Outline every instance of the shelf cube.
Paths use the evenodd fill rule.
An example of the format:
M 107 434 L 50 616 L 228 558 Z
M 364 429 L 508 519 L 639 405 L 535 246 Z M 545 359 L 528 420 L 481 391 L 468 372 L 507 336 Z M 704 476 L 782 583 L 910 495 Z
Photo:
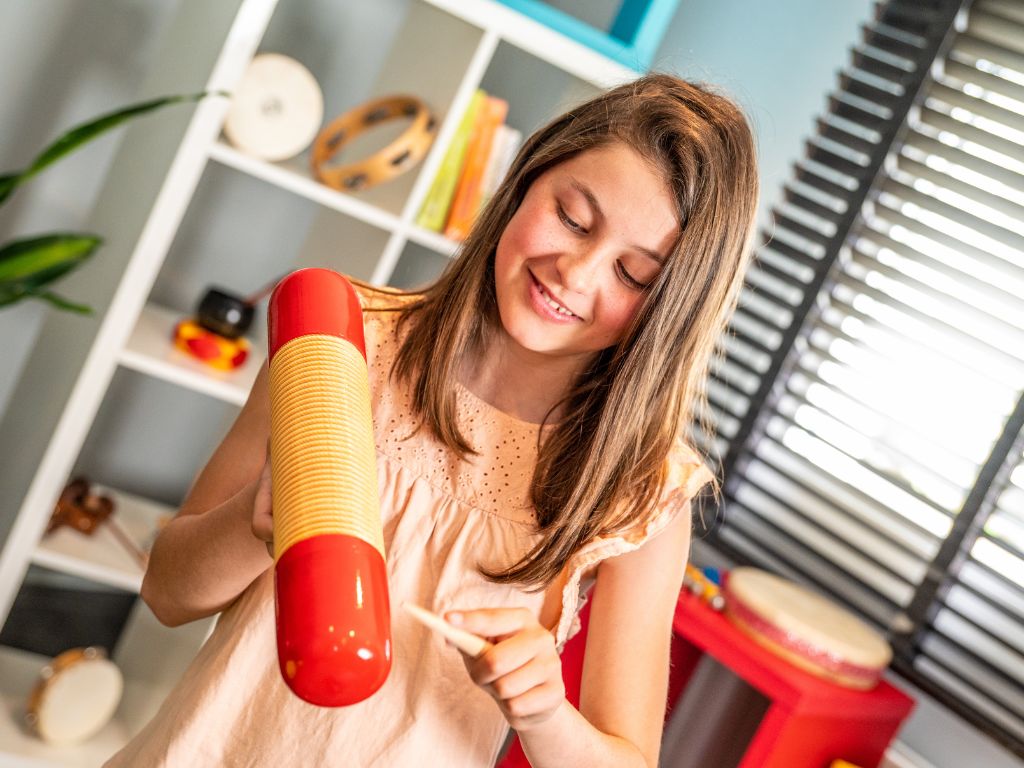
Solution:
M 678 6 L 680 0 L 623 0 L 609 31 L 601 30 L 541 0 L 498 0 L 503 4 L 548 26 L 566 36 L 638 72 L 644 72 L 649 68 L 659 45 Z

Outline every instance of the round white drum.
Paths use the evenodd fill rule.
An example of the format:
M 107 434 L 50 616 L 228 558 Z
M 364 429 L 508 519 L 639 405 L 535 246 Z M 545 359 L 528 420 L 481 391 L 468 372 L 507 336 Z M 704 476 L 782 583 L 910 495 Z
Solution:
M 123 689 L 123 677 L 117 666 L 107 658 L 101 650 L 93 648 L 77 648 L 65 652 L 54 658 L 41 672 L 39 681 L 31 695 L 25 719 L 42 739 L 53 744 L 72 744 L 83 741 L 96 733 L 110 720 L 120 701 Z
M 793 582 L 759 569 L 743 567 L 729 571 L 723 591 L 726 599 L 725 615 L 746 634 L 760 644 L 798 667 L 843 686 L 866 690 L 874 687 L 892 658 L 892 649 L 881 634 L 847 610 L 821 595 Z
M 270 161 L 281 161 L 295 156 L 307 148 L 316 136 L 322 122 L 324 105 L 320 87 L 308 70 L 296 60 L 280 54 L 266 53 L 254 57 L 235 91 L 224 124 L 224 132 L 230 142 L 242 152 Z

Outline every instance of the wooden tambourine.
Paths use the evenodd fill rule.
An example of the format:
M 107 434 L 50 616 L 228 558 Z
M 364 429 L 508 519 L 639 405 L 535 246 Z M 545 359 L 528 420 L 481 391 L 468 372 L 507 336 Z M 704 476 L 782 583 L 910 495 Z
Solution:
M 892 651 L 883 636 L 851 613 L 820 595 L 792 582 L 762 570 L 743 567 L 730 571 L 724 587 L 725 615 L 730 621 L 759 644 L 801 669 L 845 687 L 862 690 L 873 689 L 892 658 Z
M 267 53 L 254 57 L 234 93 L 224 124 L 224 132 L 229 141 L 242 152 L 270 161 L 279 161 L 294 157 L 309 146 L 320 127 L 323 117 L 323 97 L 319 86 L 310 72 L 297 61 L 281 54 Z
M 54 744 L 73 744 L 83 741 L 98 732 L 110 720 L 120 701 L 123 689 L 123 677 L 117 666 L 108 659 L 102 649 L 88 647 L 71 649 L 57 656 L 41 670 L 39 680 L 29 698 L 25 715 L 27 724 L 41 739 Z
M 414 96 L 393 96 L 370 101 L 335 118 L 316 138 L 311 152 L 311 167 L 315 177 L 328 186 L 340 191 L 360 191 L 389 180 L 405 172 L 425 156 L 434 138 L 436 123 L 426 104 Z M 327 164 L 344 146 L 357 136 L 387 121 L 411 117 L 410 125 L 391 143 L 377 152 L 359 161 L 332 167 Z

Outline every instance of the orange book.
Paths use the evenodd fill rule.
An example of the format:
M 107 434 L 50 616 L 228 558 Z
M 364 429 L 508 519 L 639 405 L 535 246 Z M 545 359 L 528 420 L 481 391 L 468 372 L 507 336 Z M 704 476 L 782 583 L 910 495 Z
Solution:
M 483 178 L 494 143 L 494 138 L 498 127 L 503 124 L 508 111 L 508 101 L 488 95 L 479 112 L 465 157 L 462 173 L 454 196 L 445 229 L 445 235 L 453 240 L 462 241 L 467 236 L 480 208 L 483 194 Z

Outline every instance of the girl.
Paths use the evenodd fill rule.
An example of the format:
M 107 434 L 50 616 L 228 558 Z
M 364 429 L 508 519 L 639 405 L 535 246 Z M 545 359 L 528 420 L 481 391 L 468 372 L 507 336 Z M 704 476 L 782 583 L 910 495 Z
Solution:
M 650 75 L 606 93 L 558 118 L 526 141 L 504 182 L 445 275 L 420 296 L 361 286 L 391 606 L 414 602 L 495 643 L 481 658 L 464 658 L 400 610 L 393 610 L 393 667 L 385 686 L 364 702 L 336 711 L 309 706 L 286 690 L 276 665 L 271 564 L 265 543 L 272 536 L 267 446 L 269 425 L 266 369 L 262 372 L 237 420 L 200 475 L 180 511 L 157 540 L 141 594 L 162 621 L 172 626 L 221 611 L 216 629 L 155 719 L 108 766 L 492 766 L 511 725 L 533 766 L 656 766 L 665 704 L 671 622 L 690 543 L 689 499 L 713 477 L 682 437 L 699 410 L 703 383 L 716 341 L 734 304 L 747 258 L 757 193 L 753 140 L 744 118 L 728 100 L 668 75 Z M 565 700 L 558 654 L 591 587 L 593 600 L 579 711 Z

